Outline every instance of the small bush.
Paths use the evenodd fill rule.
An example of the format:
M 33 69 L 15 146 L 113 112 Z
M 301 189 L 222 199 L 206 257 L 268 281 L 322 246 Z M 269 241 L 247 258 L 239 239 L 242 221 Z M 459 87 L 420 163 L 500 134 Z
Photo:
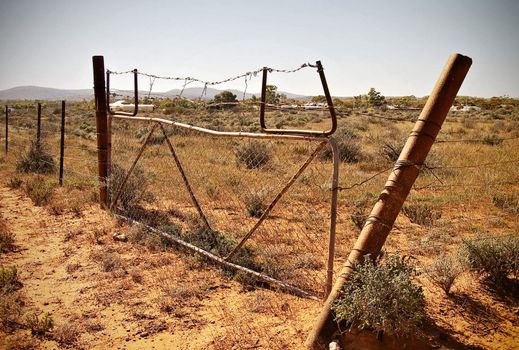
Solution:
M 51 316 L 47 312 L 41 319 L 35 314 L 30 314 L 26 316 L 25 325 L 26 323 L 27 328 L 31 330 L 31 334 L 35 336 L 42 337 L 46 335 L 54 326 L 53 320 Z
M 66 323 L 54 328 L 53 333 L 53 339 L 58 342 L 61 346 L 70 347 L 77 343 L 80 336 L 80 329 L 76 324 L 72 323 Z
M 473 129 L 476 121 L 472 118 L 468 117 L 470 118 L 465 117 L 464 119 L 463 117 L 462 123 L 463 127 L 467 129 Z
M 386 159 L 387 159 L 392 162 L 396 162 L 397 161 L 402 150 L 405 142 L 403 140 L 402 142 L 394 140 L 389 140 L 391 141 L 386 141 L 382 143 L 381 149 L 382 153 Z
M 361 231 L 364 226 L 365 223 L 368 218 L 368 216 L 362 208 L 355 208 L 353 212 L 350 216 L 350 218 L 353 223 L 358 230 Z
M 519 278 L 519 235 L 508 235 L 506 236 L 484 236 L 467 239 L 462 240 L 462 251 L 465 256 L 469 266 L 472 270 L 478 273 L 484 273 L 489 280 L 498 284 L 511 278 Z
M 402 208 L 402 212 L 410 219 L 410 221 L 419 225 L 431 226 L 439 219 L 441 218 L 441 212 L 434 209 L 431 205 L 424 203 L 411 203 L 413 204 L 406 205 Z
M 423 292 L 421 287 L 415 285 L 410 281 L 415 268 L 396 256 L 390 256 L 384 264 L 377 265 L 368 257 L 361 263 L 355 265 L 351 274 L 345 284 L 341 296 L 333 306 L 337 319 L 346 321 L 353 327 L 370 329 L 376 332 L 386 332 L 397 336 L 412 333 L 416 331 L 420 322 L 424 319 L 425 315 L 424 307 L 425 305 Z
M 141 167 L 137 165 L 134 169 L 131 175 L 127 180 L 119 195 L 118 204 L 126 210 L 134 209 L 144 203 L 151 203 L 154 199 L 154 195 L 149 190 L 149 181 L 147 175 Z M 127 169 L 126 169 L 116 163 L 112 164 L 111 173 L 108 182 L 112 197 L 112 201 L 117 194 L 120 189 L 125 177 L 127 173 Z
M 99 256 L 102 269 L 102 271 L 107 272 L 112 272 L 121 269 L 123 269 L 123 262 L 120 257 L 116 254 L 111 252 L 105 252 Z
M 519 198 L 516 194 L 510 193 L 498 193 L 493 195 L 492 200 L 493 204 L 497 207 L 511 213 L 519 213 Z
M 500 145 L 503 141 L 503 138 L 502 138 L 495 134 L 489 134 L 484 136 L 482 142 L 487 145 L 494 146 Z
M 231 238 L 217 231 L 204 228 L 196 228 L 181 235 L 183 240 L 207 251 L 219 256 L 224 257 L 228 255 L 236 245 L 236 242 Z M 250 247 L 244 246 L 231 258 L 231 262 L 249 268 L 257 270 L 262 270 L 254 261 L 254 252 Z M 226 271 L 230 272 L 232 271 L 228 270 Z
M 22 313 L 21 301 L 19 295 L 15 294 L 0 294 L 0 329 L 2 328 L 5 330 L 16 327 L 18 323 L 20 317 Z
M 268 206 L 265 203 L 265 193 L 262 191 L 251 191 L 245 195 L 244 201 L 248 212 L 251 217 L 261 217 Z
M 168 239 L 154 232 L 148 230 L 144 228 L 137 226 L 133 226 L 130 230 L 128 234 L 128 238 L 129 242 L 142 245 L 151 251 L 155 252 L 158 251 L 162 251 L 166 249 L 172 245 L 171 240 Z M 174 224 L 170 224 L 168 225 L 163 225 L 159 227 L 159 230 L 166 232 L 173 235 L 177 237 L 180 235 L 181 229 L 178 225 Z
M 20 188 L 23 182 L 18 176 L 14 176 L 10 178 L 7 183 L 7 186 L 12 189 L 16 189 Z
M 17 162 L 16 167 L 17 171 L 24 173 L 30 173 L 47 174 L 55 172 L 55 164 L 54 160 L 51 155 L 46 149 L 43 143 L 34 141 L 32 141 L 29 147 L 26 151 Z
M 27 195 L 33 202 L 37 206 L 45 205 L 49 202 L 53 194 L 54 189 L 55 185 L 54 185 L 49 182 L 47 182 L 43 176 L 36 176 L 26 181 L 24 189 Z
M 337 131 L 334 135 L 335 140 L 336 140 L 339 153 L 339 157 L 342 162 L 347 163 L 356 163 L 360 161 L 363 156 L 360 142 L 359 138 L 356 134 L 351 131 L 347 129 L 343 129 Z M 331 160 L 333 156 L 332 151 L 330 147 L 326 147 L 320 154 L 320 160 Z
M 0 215 L 0 253 L 5 253 L 7 252 L 14 251 L 16 247 L 15 246 L 15 235 L 13 231 L 9 230 L 6 224 L 4 219 Z
M 251 140 L 243 142 L 237 145 L 235 149 L 235 154 L 236 160 L 238 164 L 245 164 L 248 169 L 253 169 L 260 168 L 266 165 L 271 159 L 271 153 L 267 145 L 263 142 L 255 140 Z
M 448 295 L 452 286 L 463 270 L 461 265 L 459 261 L 456 256 L 450 255 L 442 254 L 435 259 L 431 264 L 427 266 L 424 270 L 427 276 L 428 276 L 432 283 L 439 287 Z
M 16 290 L 21 288 L 22 284 L 18 279 L 18 272 L 15 266 L 10 267 L 0 267 L 0 290 L 1 294 L 10 294 Z

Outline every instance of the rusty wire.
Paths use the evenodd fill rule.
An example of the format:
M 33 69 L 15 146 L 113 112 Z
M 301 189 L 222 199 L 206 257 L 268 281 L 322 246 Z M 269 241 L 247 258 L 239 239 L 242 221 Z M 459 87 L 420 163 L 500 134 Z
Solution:
M 264 68 L 263 67 L 258 69 L 233 76 L 221 80 L 215 81 L 209 81 L 196 78 L 188 76 L 187 77 L 169 76 L 161 76 L 153 74 L 142 72 L 138 72 L 139 75 L 145 76 L 151 78 L 163 80 L 169 80 L 189 82 L 198 82 L 204 84 L 204 86 L 212 86 L 234 81 L 243 78 L 247 78 L 256 77 L 258 73 L 262 72 Z M 264 67 L 271 73 L 294 73 L 303 69 L 309 67 L 315 68 L 316 66 L 312 64 L 308 63 L 302 63 L 299 67 L 292 69 L 279 69 L 268 67 Z M 134 70 L 130 70 L 126 71 L 108 71 L 109 74 L 118 75 L 133 74 Z

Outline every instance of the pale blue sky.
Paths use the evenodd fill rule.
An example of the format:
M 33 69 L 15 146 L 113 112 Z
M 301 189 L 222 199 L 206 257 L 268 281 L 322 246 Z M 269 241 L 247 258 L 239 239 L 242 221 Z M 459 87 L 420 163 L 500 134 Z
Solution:
M 35 85 L 62 88 L 90 88 L 92 84 L 91 55 L 104 54 L 107 68 L 117 70 L 136 69 L 162 75 L 191 76 L 206 80 L 217 80 L 267 65 L 276 68 L 293 68 L 304 62 L 320 59 L 323 63 L 332 94 L 339 96 L 356 95 L 374 87 L 385 95 L 425 95 L 429 94 L 449 54 L 458 52 L 472 57 L 474 62 L 460 94 L 487 97 L 505 95 L 519 97 L 519 0 L 357 1 L 224 1 L 144 1 L 0 0 L 0 90 L 20 85 Z M 280 90 L 304 94 L 320 94 L 321 90 L 317 74 L 310 70 L 299 74 L 272 76 L 272 82 L 278 85 Z M 182 85 L 158 81 L 153 90 L 163 91 Z M 256 79 L 249 84 L 248 92 L 259 92 L 260 81 Z M 241 81 L 219 87 L 243 89 L 245 84 Z M 123 80 L 117 80 L 117 87 L 131 87 Z M 147 80 L 142 80 L 142 88 L 147 89 Z

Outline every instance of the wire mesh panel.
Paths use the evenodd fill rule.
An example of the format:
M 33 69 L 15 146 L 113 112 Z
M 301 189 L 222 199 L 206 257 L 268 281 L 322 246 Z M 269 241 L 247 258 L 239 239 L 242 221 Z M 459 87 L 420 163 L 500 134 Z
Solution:
M 199 131 L 171 125 L 157 126 L 147 121 L 115 120 L 112 129 L 112 162 L 110 187 L 112 203 L 116 201 L 114 209 L 126 216 L 176 236 L 202 249 L 231 262 L 292 285 L 314 296 L 323 297 L 326 275 L 330 226 L 332 163 L 323 156 L 323 140 L 305 141 L 276 138 L 265 140 L 236 137 L 211 136 Z M 128 170 L 134 165 L 132 173 L 127 179 Z M 136 161 L 137 156 L 142 151 L 142 156 Z
M 38 137 L 38 109 L 36 103 L 19 102 L 10 106 L 7 161 L 20 165 L 23 157 L 36 159 L 44 165 L 37 172 L 53 173 L 58 181 L 60 157 L 62 106 L 61 101 L 49 101 L 41 104 L 40 132 Z M 69 103 L 70 111 L 66 111 L 64 139 L 64 154 L 63 175 L 64 181 L 77 187 L 97 187 L 97 153 L 95 125 L 91 125 L 91 116 L 82 112 L 85 108 L 80 102 Z M 4 117 L 2 144 L 5 153 L 5 115 Z M 32 170 L 18 166 L 18 170 L 24 172 Z M 26 159 L 29 164 L 31 159 Z

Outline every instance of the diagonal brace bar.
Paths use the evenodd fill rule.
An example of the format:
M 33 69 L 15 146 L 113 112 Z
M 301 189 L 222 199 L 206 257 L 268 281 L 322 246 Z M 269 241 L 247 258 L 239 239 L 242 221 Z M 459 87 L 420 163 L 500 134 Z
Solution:
M 115 206 L 121 195 L 125 185 L 129 177 L 133 171 L 138 161 L 142 155 L 148 143 L 151 136 L 155 130 L 158 124 L 159 123 L 155 123 L 147 135 L 145 141 L 141 147 L 137 156 L 132 165 L 125 176 L 122 183 L 121 184 L 110 207 L 111 210 Z
M 171 153 L 174 159 L 176 165 L 180 173 L 187 190 L 190 196 L 192 202 L 199 214 L 202 220 L 205 227 L 212 232 L 212 229 L 194 193 L 185 173 L 178 157 L 171 143 L 164 127 L 160 122 L 159 124 L 162 131 Z
M 308 166 L 317 155 L 324 147 L 327 143 L 329 142 L 325 141 L 320 143 L 314 151 L 305 162 L 276 196 L 264 212 L 256 223 L 252 228 L 242 239 L 233 250 L 229 253 L 225 259 L 227 261 L 233 257 L 236 253 L 243 245 L 253 234 L 267 217 L 281 198 Z

